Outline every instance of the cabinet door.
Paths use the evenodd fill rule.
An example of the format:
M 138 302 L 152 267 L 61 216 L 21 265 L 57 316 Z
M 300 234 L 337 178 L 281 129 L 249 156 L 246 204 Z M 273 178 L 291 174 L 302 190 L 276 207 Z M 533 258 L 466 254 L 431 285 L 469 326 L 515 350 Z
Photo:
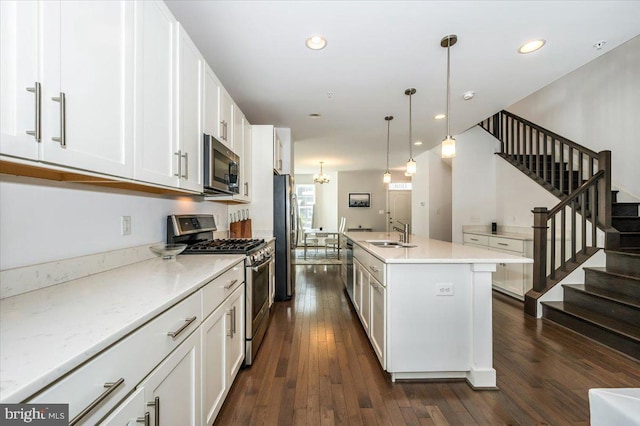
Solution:
M 244 360 L 245 356 L 245 337 L 244 284 L 231 295 L 226 304 L 228 317 L 230 323 L 227 329 L 229 331 L 227 335 L 226 359 L 227 382 L 230 387 Z
M 163 2 L 159 1 L 135 2 L 136 12 L 136 49 L 138 53 L 136 59 L 136 122 L 134 179 L 174 187 L 178 187 L 178 178 L 173 171 L 178 161 L 174 155 L 176 114 L 175 93 L 176 38 L 177 22 Z
M 371 277 L 370 279 L 371 297 L 371 310 L 370 333 L 370 340 L 383 369 L 386 369 L 385 358 L 386 324 L 386 289 L 375 278 Z
M 146 402 L 153 405 L 149 405 L 152 423 L 163 425 L 173 425 L 190 426 L 200 425 L 201 420 L 200 401 L 201 394 L 200 385 L 200 377 L 201 373 L 200 366 L 200 333 L 194 332 L 155 369 L 139 387 L 143 388 Z
M 370 334 L 371 306 L 371 289 L 370 280 L 374 279 L 370 275 L 363 267 L 362 279 L 361 292 L 361 298 L 360 313 L 361 321 L 365 330 L 368 335 Z
M 354 279 L 353 286 L 354 284 L 353 293 L 353 300 L 354 308 L 360 317 L 362 294 L 363 268 L 359 262 L 354 259 Z M 366 274 L 366 270 L 364 273 Z
M 179 32 L 179 87 L 178 91 L 179 105 L 179 136 L 178 147 L 174 154 L 178 162 L 178 173 L 180 177 L 180 187 L 202 193 L 203 188 L 202 177 L 202 147 L 203 143 L 202 120 L 202 88 L 204 61 L 200 53 L 181 26 Z
M 221 86 L 219 99 L 220 101 L 220 117 L 218 134 L 220 135 L 220 141 L 224 143 L 230 149 L 235 152 L 233 129 L 233 101 L 229 94 Z
M 240 189 L 244 191 L 244 197 L 246 201 L 251 201 L 252 189 L 251 190 L 252 174 L 252 137 L 251 126 L 247 119 L 243 116 L 242 124 L 243 130 L 243 159 L 242 157 L 243 165 L 243 187 Z
M 226 373 L 226 346 L 228 323 L 227 306 L 223 303 L 205 320 L 201 326 L 202 352 L 202 377 L 203 383 L 202 390 L 203 412 L 202 425 L 212 425 L 223 403 L 227 388 Z
M 0 154 L 30 159 L 38 159 L 39 144 L 35 135 L 27 134 L 27 131 L 35 131 L 37 103 L 36 93 L 27 91 L 27 88 L 35 88 L 37 83 L 42 84 L 38 71 L 40 55 L 38 40 L 41 33 L 41 28 L 39 23 L 40 3 L 33 1 L 0 1 Z M 44 100 L 40 95 L 40 101 Z
M 133 1 L 75 1 L 45 2 L 42 18 L 45 26 L 42 42 L 45 59 L 43 65 L 44 80 L 48 82 L 43 88 L 43 129 L 48 136 L 43 139 L 42 161 L 49 162 L 112 175 L 131 178 L 133 174 L 133 136 L 134 26 Z M 59 68 L 55 64 L 55 58 L 59 54 Z
M 144 389 L 139 388 L 132 395 L 123 402 L 102 422 L 100 424 L 104 426 L 116 426 L 144 424 L 145 415 L 148 411 L 146 405 L 144 397 Z
M 217 139 L 220 140 L 220 128 L 219 124 L 220 120 L 220 107 L 219 103 L 220 89 L 221 85 L 210 67 L 205 63 L 204 84 L 204 95 L 203 118 L 203 130 L 205 134 L 212 135 Z

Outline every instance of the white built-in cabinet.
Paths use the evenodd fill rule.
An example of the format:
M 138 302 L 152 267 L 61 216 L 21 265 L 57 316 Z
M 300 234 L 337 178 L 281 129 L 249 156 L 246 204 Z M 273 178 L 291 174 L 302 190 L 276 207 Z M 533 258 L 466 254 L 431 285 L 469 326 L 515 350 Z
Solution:
M 356 246 L 354 250 L 354 280 L 353 303 L 366 333 L 383 369 L 386 368 L 386 329 L 387 325 L 386 316 L 386 285 L 385 268 L 383 262 Z
M 244 262 L 240 261 L 221 275 L 110 347 L 63 378 L 45 388 L 26 403 L 69 403 L 69 416 L 80 424 L 103 424 L 117 426 L 128 424 L 194 425 L 212 425 L 244 360 L 245 352 Z
M 465 232 L 463 235 L 463 244 L 498 252 L 523 257 L 533 258 L 533 242 L 531 237 L 518 237 L 514 235 L 507 237 L 503 235 L 494 235 L 478 232 L 477 233 Z M 493 288 L 523 301 L 525 293 L 532 288 L 532 264 L 506 263 L 500 263 L 496 265 L 496 270 L 492 276 L 492 282 Z
M 203 133 L 212 134 L 237 153 L 243 153 L 240 164 L 247 164 L 240 194 L 230 201 L 249 202 L 251 190 L 251 127 L 182 27 L 162 1 L 7 1 L 0 2 L 0 88 L 0 154 L 1 160 L 106 178 L 169 188 L 191 193 L 202 193 Z
M 172 187 L 179 187 L 180 178 L 176 176 L 178 163 L 174 154 L 177 143 L 177 101 L 176 96 L 177 74 L 177 21 L 162 1 L 144 1 L 135 3 L 137 21 L 136 22 L 138 36 L 136 40 L 137 61 L 136 72 L 136 97 L 139 101 L 135 108 L 136 129 L 135 134 L 135 148 L 134 179 Z
M 55 1 L 27 2 L 2 1 L 2 34 L 2 54 L 2 142 L 0 150 L 3 154 L 110 175 L 128 178 L 133 176 L 134 34 L 134 3 L 129 1 L 89 2 Z M 27 130 L 35 134 L 25 137 Z
M 277 134 L 277 132 L 274 132 L 273 147 L 273 167 L 275 172 L 279 174 L 283 174 L 283 166 L 284 148 L 283 143 Z

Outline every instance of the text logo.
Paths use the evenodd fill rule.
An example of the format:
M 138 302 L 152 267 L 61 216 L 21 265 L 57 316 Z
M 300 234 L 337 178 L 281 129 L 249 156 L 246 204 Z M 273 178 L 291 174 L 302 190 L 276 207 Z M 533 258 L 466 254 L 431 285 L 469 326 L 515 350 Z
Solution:
M 69 408 L 68 404 L 0 404 L 0 426 L 34 425 L 37 426 L 67 426 L 69 417 L 68 414 Z

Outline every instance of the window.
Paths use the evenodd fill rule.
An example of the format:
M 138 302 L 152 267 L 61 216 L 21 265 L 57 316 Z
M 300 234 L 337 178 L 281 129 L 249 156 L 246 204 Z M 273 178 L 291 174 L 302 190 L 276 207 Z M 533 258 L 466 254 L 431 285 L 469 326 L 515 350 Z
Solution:
M 298 201 L 299 213 L 302 229 L 312 229 L 313 216 L 315 205 L 315 184 L 296 184 L 296 193 Z

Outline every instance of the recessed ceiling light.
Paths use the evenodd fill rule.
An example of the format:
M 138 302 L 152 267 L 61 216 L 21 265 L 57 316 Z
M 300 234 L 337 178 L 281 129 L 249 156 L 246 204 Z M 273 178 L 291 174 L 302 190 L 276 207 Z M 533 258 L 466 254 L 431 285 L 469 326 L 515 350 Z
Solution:
M 518 49 L 518 53 L 524 54 L 531 53 L 538 50 L 544 46 L 546 42 L 545 40 L 541 39 L 535 39 L 537 40 L 532 40 L 525 43 Z
M 424 143 L 421 141 L 416 141 L 415 140 L 414 145 L 419 146 L 420 146 Z
M 464 93 L 463 94 L 463 99 L 466 100 L 470 100 L 474 98 L 475 94 L 476 93 L 472 91 L 468 91 Z
M 434 116 L 434 119 L 438 120 L 442 120 L 442 119 L 446 118 L 446 115 L 444 114 L 438 114 Z
M 313 113 L 309 114 L 309 117 L 313 118 L 317 118 L 321 117 L 321 114 L 317 113 Z
M 327 42 L 326 40 L 323 36 L 319 35 L 312 35 L 312 36 L 306 39 L 306 46 L 311 49 L 314 50 L 318 50 L 322 49 L 327 46 Z

